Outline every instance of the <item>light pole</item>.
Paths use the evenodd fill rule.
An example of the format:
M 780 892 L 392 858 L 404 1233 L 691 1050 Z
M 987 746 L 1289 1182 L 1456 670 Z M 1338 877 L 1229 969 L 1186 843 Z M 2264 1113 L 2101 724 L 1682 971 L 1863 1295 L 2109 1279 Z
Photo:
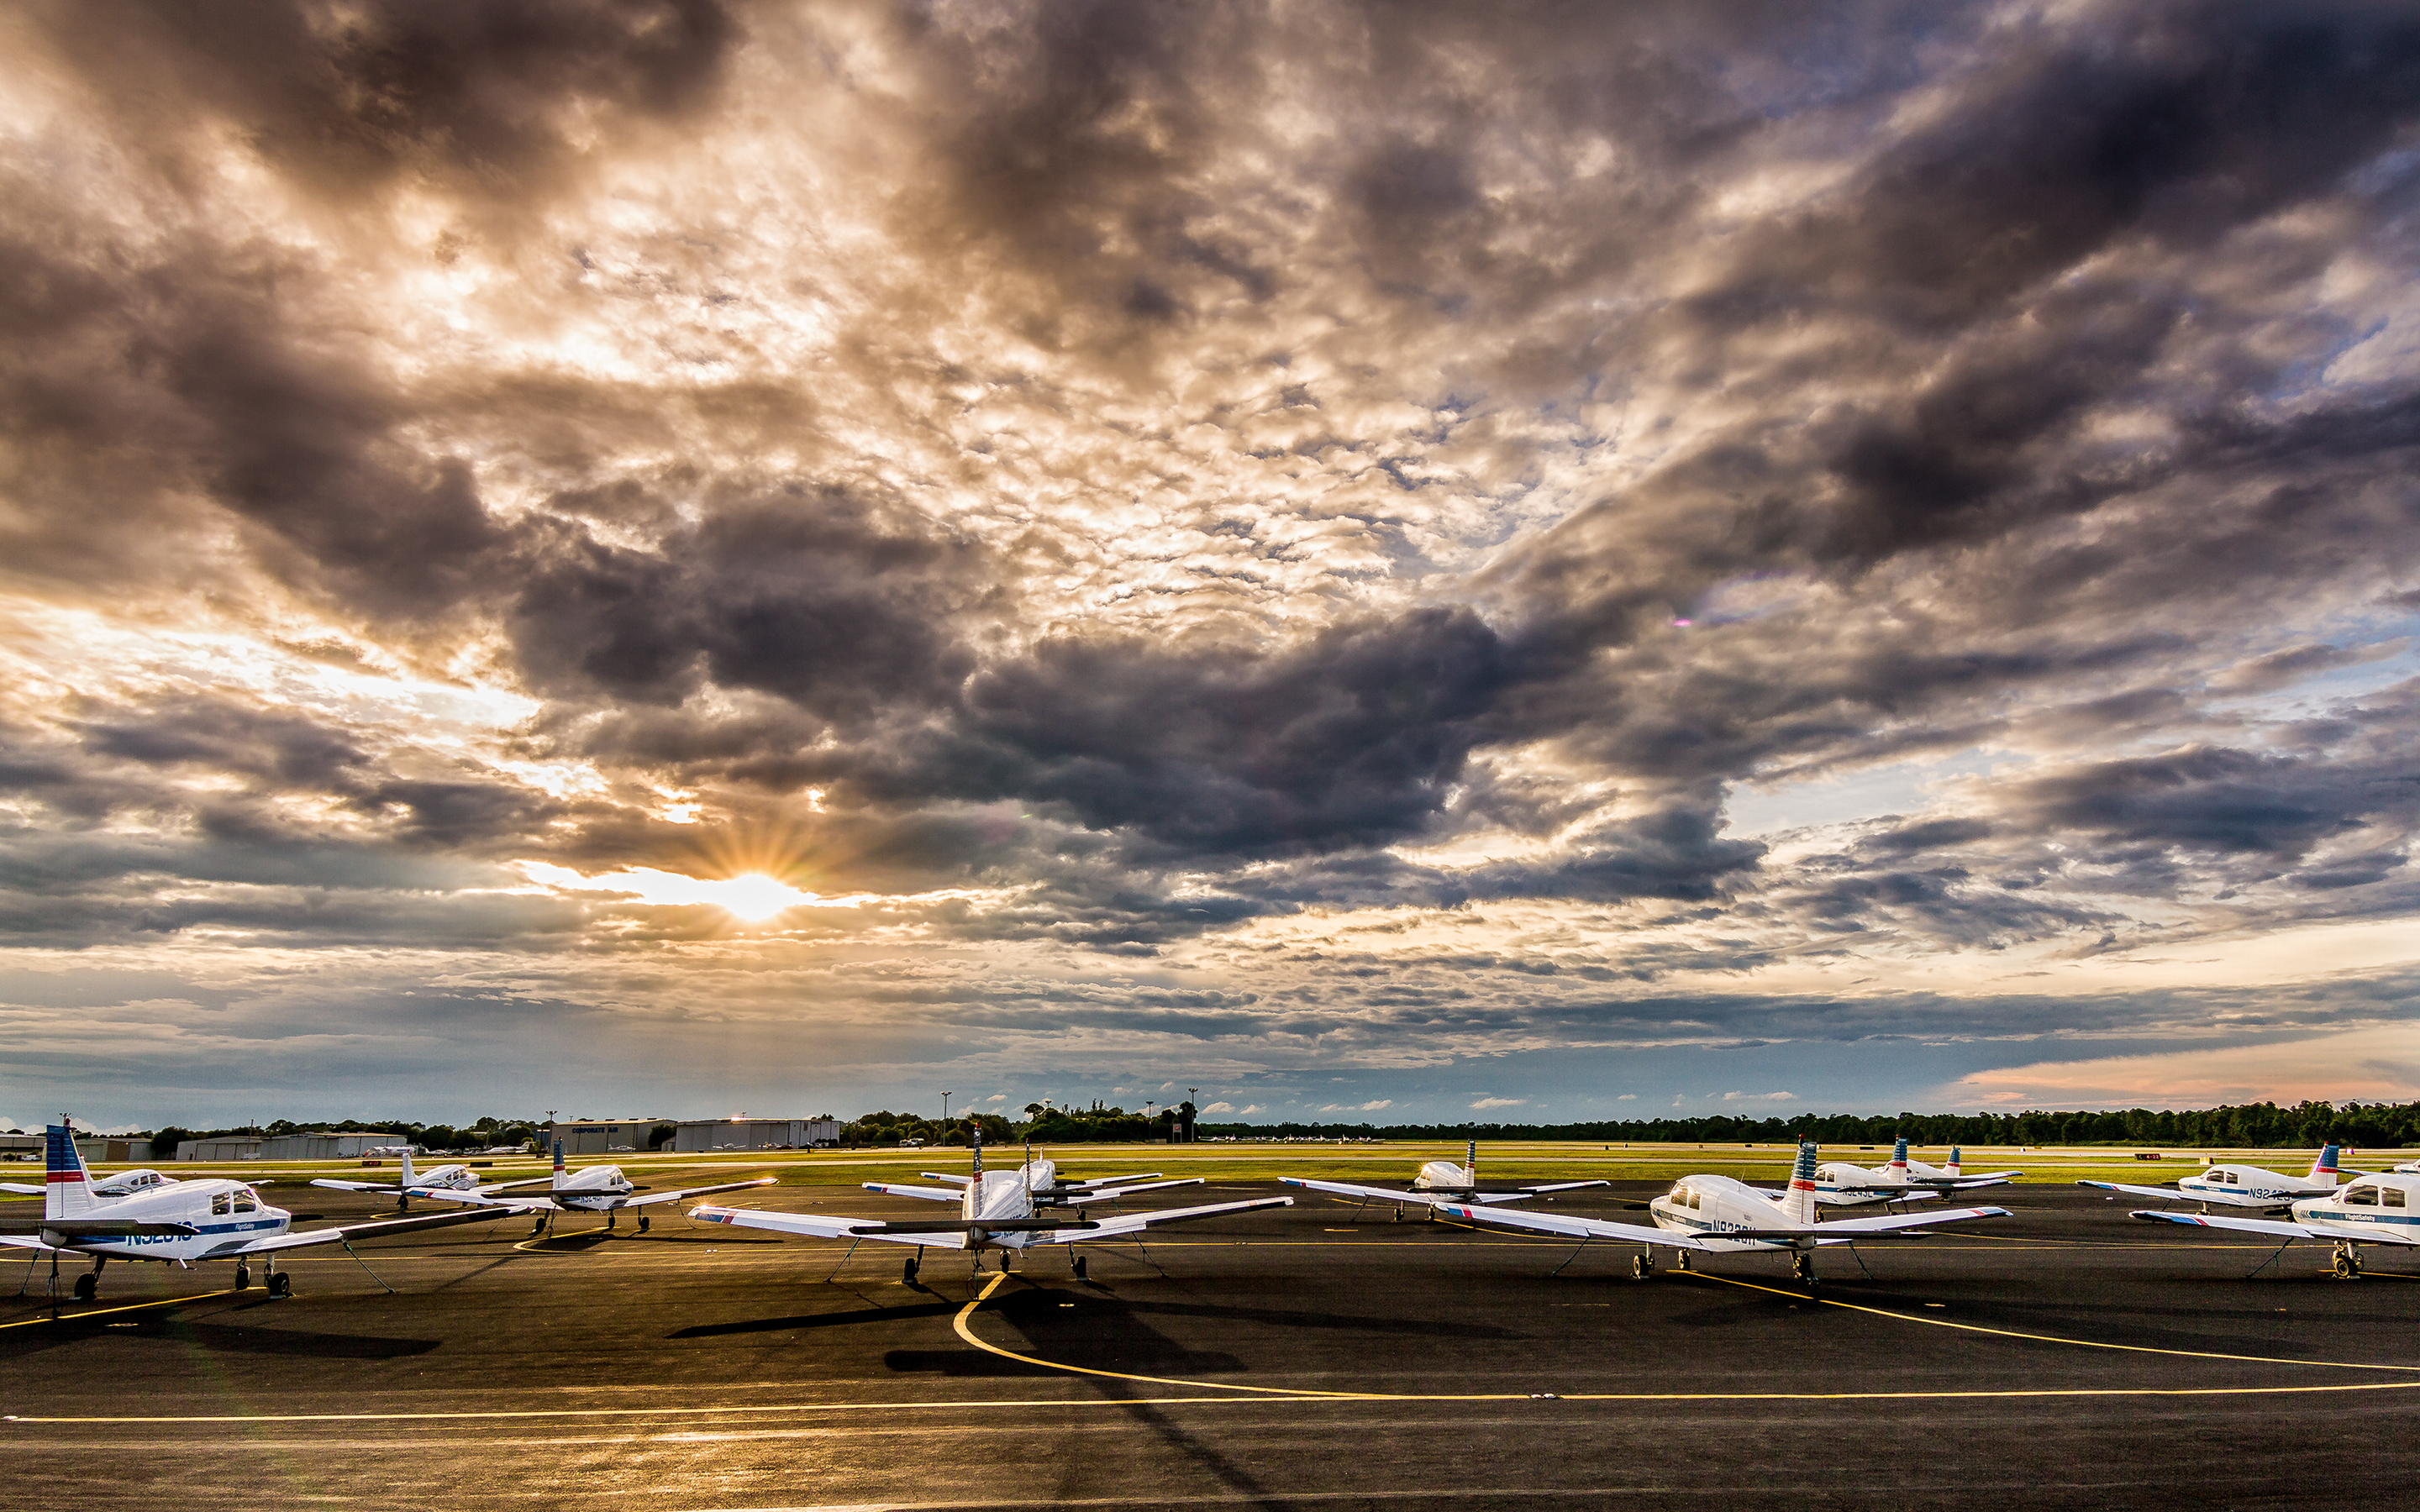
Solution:
M 942 1113 L 941 1121 L 943 1125 L 943 1135 L 945 1142 L 948 1130 L 948 1104 L 953 1093 L 946 1090 L 941 1093 L 942 1104 Z
M 1187 1087 L 1187 1102 L 1195 1107 L 1194 1118 L 1198 1120 L 1199 1115 L 1198 1093 L 1198 1088 Z M 1187 1138 L 1189 1143 L 1192 1136 L 1188 1129 Z

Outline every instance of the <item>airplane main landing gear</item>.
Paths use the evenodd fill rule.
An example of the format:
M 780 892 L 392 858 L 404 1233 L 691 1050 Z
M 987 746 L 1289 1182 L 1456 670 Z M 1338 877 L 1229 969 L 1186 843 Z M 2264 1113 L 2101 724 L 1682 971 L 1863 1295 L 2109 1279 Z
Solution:
M 2362 1268 L 2359 1257 L 2353 1247 L 2349 1244 L 2338 1244 L 2335 1251 L 2332 1269 L 2333 1274 L 2339 1279 L 2352 1279 L 2361 1275 Z
M 292 1288 L 290 1273 L 271 1272 L 266 1281 L 267 1294 L 273 1299 L 285 1299 L 291 1296 Z
M 548 1227 L 548 1219 L 546 1215 L 542 1214 L 535 1219 L 532 1231 L 533 1237 L 544 1234 Z
M 998 1269 L 1003 1274 L 1008 1273 L 1011 1269 L 1011 1253 L 1003 1248 L 1000 1256 Z
M 911 1256 L 905 1262 L 903 1269 L 903 1284 L 912 1285 L 916 1283 L 920 1267 L 918 1256 Z
M 642 1215 L 637 1219 L 637 1227 L 640 1232 L 648 1232 L 650 1226 L 650 1220 L 647 1216 Z
M 90 1302 L 96 1299 L 98 1277 L 97 1273 L 88 1272 L 76 1276 L 72 1289 L 74 1298 L 81 1302 Z
M 1079 1255 L 1072 1257 L 1072 1273 L 1075 1278 L 1081 1280 L 1087 1277 L 1087 1257 Z
M 249 1266 L 240 1260 L 235 1269 L 232 1287 L 237 1290 L 248 1289 L 250 1283 Z
M 1652 1278 L 1655 1272 L 1655 1267 L 1652 1257 L 1647 1254 L 1643 1253 L 1634 1257 L 1633 1266 L 1633 1274 L 1636 1279 L 1644 1280 Z
M 1792 1266 L 1792 1277 L 1798 1281 L 1812 1284 L 1816 1279 L 1811 1253 L 1799 1251 L 1793 1254 Z

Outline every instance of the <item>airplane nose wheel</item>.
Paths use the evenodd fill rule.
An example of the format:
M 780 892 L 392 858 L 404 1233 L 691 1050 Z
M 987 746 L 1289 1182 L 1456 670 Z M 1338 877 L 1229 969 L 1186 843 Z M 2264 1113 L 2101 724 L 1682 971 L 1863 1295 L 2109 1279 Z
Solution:
M 1678 1251 L 1674 1263 L 1674 1268 L 1683 1273 L 1693 1273 L 1694 1263 L 1691 1252 L 1685 1250 Z
M 267 1278 L 266 1288 L 269 1296 L 274 1299 L 283 1299 L 290 1297 L 292 1290 L 290 1274 L 287 1273 L 273 1273 Z
M 2339 1279 L 2356 1279 L 2363 1272 L 2357 1254 L 2348 1245 L 2340 1245 L 2335 1252 L 2333 1263 L 2333 1274 Z

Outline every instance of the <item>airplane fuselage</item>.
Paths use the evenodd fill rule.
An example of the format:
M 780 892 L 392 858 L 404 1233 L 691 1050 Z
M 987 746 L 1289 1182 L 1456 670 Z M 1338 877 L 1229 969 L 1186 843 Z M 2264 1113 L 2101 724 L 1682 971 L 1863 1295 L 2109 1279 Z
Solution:
M 2291 1210 L 2294 1221 L 2356 1240 L 2386 1230 L 2407 1237 L 2420 1232 L 2420 1175 L 2385 1173 L 2364 1176 L 2326 1196 L 2295 1201 Z
M 282 1234 L 288 1230 L 292 1214 L 260 1200 L 253 1188 L 240 1181 L 217 1178 L 176 1181 L 100 1206 L 89 1216 L 133 1222 L 186 1225 L 196 1230 L 194 1234 L 101 1236 L 42 1229 L 43 1241 L 64 1249 L 99 1256 L 169 1261 L 189 1261 L 211 1257 L 229 1243 Z M 62 1219 L 62 1231 L 74 1220 Z
M 1785 1215 L 1781 1202 L 1774 1196 L 1728 1176 L 1700 1174 L 1684 1178 L 1664 1196 L 1652 1200 L 1648 1208 L 1657 1227 L 1741 1251 L 1763 1251 L 1799 1249 L 1813 1241 L 1766 1240 L 1723 1241 L 1724 1231 L 1794 1227 Z
M 2282 1204 L 2290 1199 L 2329 1194 L 2337 1188 L 2334 1174 L 2317 1178 L 2297 1177 L 2249 1166 L 2230 1165 L 2212 1166 L 2196 1175 L 2180 1179 L 2176 1184 L 2180 1193 L 2230 1198 L 2275 1199 Z

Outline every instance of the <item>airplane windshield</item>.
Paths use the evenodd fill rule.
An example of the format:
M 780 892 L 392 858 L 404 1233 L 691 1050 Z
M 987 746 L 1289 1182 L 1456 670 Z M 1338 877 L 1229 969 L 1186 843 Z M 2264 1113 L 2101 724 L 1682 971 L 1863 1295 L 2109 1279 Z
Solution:
M 2348 1206 L 2378 1206 L 2378 1189 L 2365 1186 L 2356 1186 L 2348 1190 L 2344 1199 Z
M 251 1212 L 256 1211 L 256 1202 L 255 1193 L 250 1189 L 246 1188 L 238 1190 L 234 1195 L 234 1211 L 238 1212 Z

